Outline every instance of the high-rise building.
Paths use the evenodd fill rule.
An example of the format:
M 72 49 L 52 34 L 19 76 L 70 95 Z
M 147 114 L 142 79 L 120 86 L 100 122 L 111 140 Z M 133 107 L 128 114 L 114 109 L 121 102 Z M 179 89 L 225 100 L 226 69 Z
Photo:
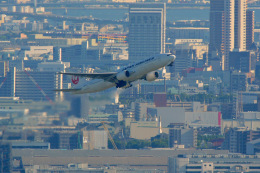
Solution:
M 224 70 L 229 70 L 229 52 L 234 50 L 234 40 L 235 39 L 234 35 L 235 17 L 234 13 L 235 11 L 234 7 L 235 5 L 235 0 L 225 0 L 224 13 L 224 58 L 222 66 L 223 71 Z
M 56 100 L 61 100 L 61 96 L 60 92 L 55 92 L 52 90 L 57 89 L 62 89 L 62 75 L 56 74 L 56 72 L 48 71 L 18 71 L 14 68 L 10 70 L 6 76 L 6 80 L 2 84 L 0 92 L 0 96 L 5 97 L 19 97 L 25 100 L 49 100 L 50 102 Z
M 187 148 L 197 147 L 197 130 L 193 128 L 188 128 L 181 126 L 183 127 L 175 127 L 176 125 L 175 126 L 174 124 L 174 128 L 169 129 L 169 147 L 174 147 L 174 145 L 184 145 L 186 149 Z
M 260 63 L 258 62 L 256 63 L 255 74 L 255 79 L 259 81 L 260 81 Z
M 165 53 L 165 41 L 166 19 L 166 4 L 143 4 L 136 3 L 138 4 L 131 4 L 129 8 L 129 60 L 134 61 L 138 60 L 143 59 L 156 54 Z
M 189 68 L 192 67 L 192 63 L 194 55 L 194 50 L 190 49 L 176 49 L 175 54 L 176 55 L 176 59 L 173 65 L 170 69 L 171 73 L 175 74 L 180 73 L 184 70 Z
M 232 70 L 240 71 L 244 73 L 249 73 L 251 70 L 251 59 L 252 53 L 249 51 L 232 51 L 234 52 L 230 52 L 229 57 L 229 68 Z
M 210 38 L 209 49 L 210 59 L 215 58 L 216 55 L 218 55 L 221 57 L 224 52 L 224 0 L 211 0 L 210 5 Z
M 246 45 L 247 37 L 246 38 L 247 32 L 246 33 L 247 24 L 247 0 L 211 0 L 210 13 L 210 47 L 209 45 L 210 52 L 210 58 L 215 58 L 216 56 L 221 57 L 222 61 L 222 70 L 229 70 L 229 52 L 234 50 L 241 51 L 245 51 L 247 44 Z
M 235 21 L 234 34 L 235 32 L 234 36 L 235 40 L 234 41 L 234 48 L 237 50 L 241 51 L 245 51 L 246 49 L 246 18 L 247 4 L 247 0 L 235 0 L 235 8 L 234 6 L 235 14 L 235 18 L 234 23 Z
M 80 144 L 81 146 L 80 134 L 81 133 L 75 130 L 66 130 L 68 131 L 62 130 L 57 130 L 57 132 L 56 130 L 51 138 L 50 137 L 51 148 L 56 149 L 81 149 Z
M 260 131 L 257 130 L 257 131 L 248 130 L 244 128 L 230 128 L 225 134 L 225 140 L 223 146 L 223 148 L 228 150 L 233 153 L 241 153 L 245 154 L 246 152 L 246 143 L 253 140 L 258 139 L 259 139 L 260 135 Z
M 235 72 L 232 73 L 231 76 L 230 84 L 231 88 L 231 92 L 235 93 L 236 92 L 242 91 L 246 91 L 248 83 L 247 74 L 245 73 L 243 73 L 235 71 Z
M 62 61 L 62 48 L 58 47 L 53 47 L 53 61 Z
M 0 77 L 5 77 L 6 76 L 8 71 L 9 71 L 9 61 L 0 61 Z
M 1 142 L 0 145 L 0 172 L 3 173 L 7 173 L 12 172 L 12 148 L 10 143 Z
M 252 45 L 254 42 L 254 20 L 255 22 L 254 15 L 254 11 L 248 10 L 247 9 L 246 16 L 246 49 L 249 50 L 250 50 Z

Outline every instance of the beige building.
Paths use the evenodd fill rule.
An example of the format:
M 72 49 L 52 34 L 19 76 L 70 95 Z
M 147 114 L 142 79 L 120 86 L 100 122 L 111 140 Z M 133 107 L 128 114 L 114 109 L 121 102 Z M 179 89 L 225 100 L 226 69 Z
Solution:
M 31 2 L 31 0 L 16 0 L 14 1 L 18 4 Z
M 1 24 L 5 23 L 5 19 L 6 15 L 2 14 L 1 16 L 0 14 L 0 27 L 1 25 Z
M 208 44 L 202 43 L 203 40 L 201 39 L 176 39 L 175 42 L 175 46 L 176 50 L 188 49 L 195 50 L 196 50 L 196 54 L 198 59 L 203 59 L 203 54 L 208 52 Z
M 239 120 L 232 119 L 228 119 L 226 120 L 222 120 L 221 129 L 221 133 L 224 133 L 225 129 L 228 128 L 242 127 L 246 127 L 249 130 L 258 130 L 260 126 L 260 120 L 258 119 L 248 119 L 243 121 Z
M 27 115 L 25 115 L 21 117 L 16 117 L 13 121 L 14 124 L 24 124 L 26 126 L 35 126 L 40 125 L 38 126 L 48 125 L 52 125 L 53 123 L 53 121 L 60 121 L 60 119 L 59 115 L 49 115 L 45 112 L 41 112 L 43 113 L 38 113 Z
M 24 59 L 25 57 L 28 58 L 36 58 L 43 57 L 44 53 L 45 55 L 48 54 L 52 54 L 53 52 L 53 46 L 30 46 L 26 47 L 22 47 L 21 50 L 17 51 L 16 52 L 18 56 L 19 59 Z
M 125 3 L 136 3 L 136 0 L 112 0 L 112 2 L 116 2 Z
M 140 121 L 136 122 L 131 122 L 130 127 L 130 138 L 146 140 L 159 134 L 160 132 L 168 134 L 169 133 L 169 129 L 167 128 L 162 128 L 160 127 L 160 123 L 157 122 L 159 121 Z
M 38 46 L 66 46 L 77 45 L 81 45 L 82 43 L 83 42 L 88 40 L 84 38 L 54 38 L 47 36 L 43 36 L 43 34 L 36 34 L 34 35 L 30 35 L 28 39 L 21 39 L 19 38 L 15 39 L 16 44 L 17 43 L 21 43 L 25 42 L 25 43 L 29 41 L 33 41 L 33 42 L 37 43 Z

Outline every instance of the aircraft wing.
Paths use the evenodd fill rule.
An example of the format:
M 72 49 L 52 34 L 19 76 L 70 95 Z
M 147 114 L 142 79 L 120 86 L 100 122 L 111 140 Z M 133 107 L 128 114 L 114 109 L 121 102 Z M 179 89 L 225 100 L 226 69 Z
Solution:
M 100 73 L 73 73 L 67 72 L 69 73 L 62 73 L 62 72 L 59 74 L 70 75 L 76 76 L 89 78 L 96 79 L 103 79 L 105 80 L 110 79 L 116 75 L 118 73 L 116 72 Z

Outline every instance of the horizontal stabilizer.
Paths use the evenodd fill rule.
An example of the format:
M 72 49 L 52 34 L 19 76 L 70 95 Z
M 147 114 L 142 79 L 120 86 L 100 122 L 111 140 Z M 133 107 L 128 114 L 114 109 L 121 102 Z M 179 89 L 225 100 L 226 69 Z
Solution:
M 56 89 L 53 91 L 62 92 L 60 91 L 65 92 L 73 92 L 81 90 L 82 89 Z
M 76 76 L 89 78 L 98 79 L 104 79 L 104 80 L 108 78 L 110 78 L 116 75 L 118 73 L 116 72 L 100 73 L 66 73 L 60 72 L 59 74 L 67 75 L 71 75 Z

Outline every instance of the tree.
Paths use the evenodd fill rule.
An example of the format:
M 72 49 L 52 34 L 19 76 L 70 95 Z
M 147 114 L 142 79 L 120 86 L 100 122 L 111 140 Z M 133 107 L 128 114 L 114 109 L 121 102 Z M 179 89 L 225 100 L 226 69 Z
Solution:
M 116 145 L 118 149 L 125 149 L 126 144 L 123 140 L 117 139 L 113 139 L 115 143 L 115 145 Z M 110 140 L 108 140 L 108 148 L 110 149 L 114 149 L 114 148 Z
M 154 148 L 168 148 L 168 140 L 166 139 L 156 139 L 151 142 L 151 147 Z
M 151 142 L 146 140 L 140 140 L 134 139 L 129 141 L 128 140 L 126 147 L 126 149 L 139 149 L 147 147 L 150 147 L 151 146 Z

